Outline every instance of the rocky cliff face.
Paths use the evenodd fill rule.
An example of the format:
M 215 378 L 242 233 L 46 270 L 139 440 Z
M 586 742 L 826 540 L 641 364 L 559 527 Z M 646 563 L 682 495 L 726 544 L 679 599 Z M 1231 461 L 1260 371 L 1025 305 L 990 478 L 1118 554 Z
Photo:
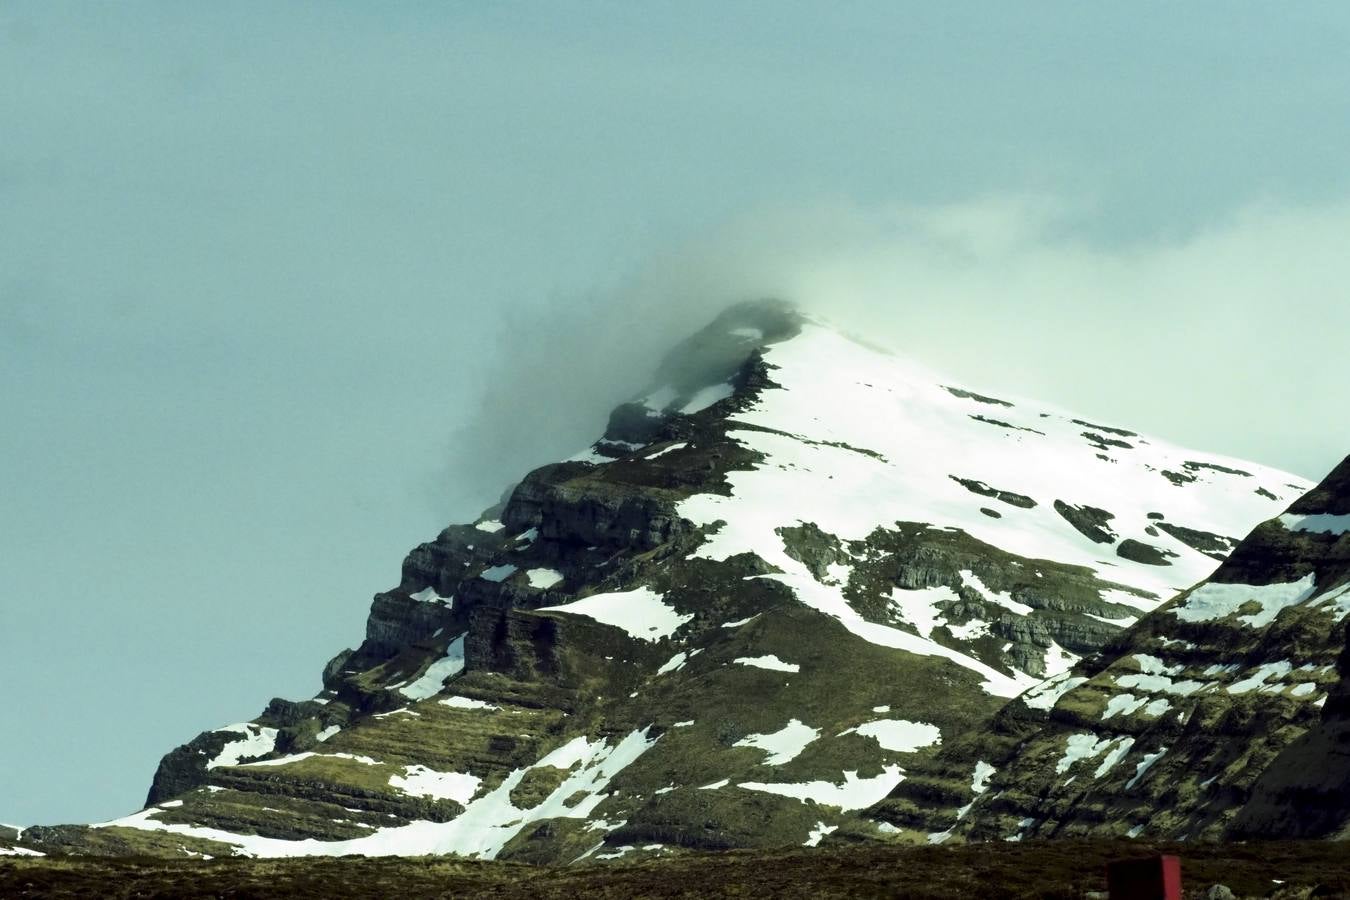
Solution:
M 1005 750 L 1070 703 L 1023 702 L 999 716 L 999 708 L 1029 688 L 1041 699 L 1088 678 L 1068 671 L 1121 639 L 1122 631 L 1175 593 L 1207 577 L 1239 537 L 1309 487 L 1283 472 L 1186 450 L 1029 401 L 985 396 L 850 339 L 775 302 L 737 306 L 670 353 L 646 393 L 615 411 L 606 434 L 584 455 L 531 473 L 477 523 L 451 527 L 407 556 L 398 586 L 374 597 L 364 643 L 331 659 L 318 697 L 297 702 L 275 699 L 257 719 L 203 734 L 164 757 L 143 811 L 107 824 L 26 830 L 22 844 L 37 850 L 274 855 L 448 853 L 552 862 L 926 833 L 988 783 L 990 763 L 943 754 L 994 733 Z M 1308 707 L 1294 682 L 1321 685 L 1335 676 L 1320 669 L 1285 673 L 1291 709 Z M 1167 712 L 1146 704 L 1117 710 L 1114 723 Z M 897 809 L 881 824 L 862 812 L 884 801 Z M 913 783 L 923 801 L 884 798 Z M 1208 619 L 1179 641 L 1228 626 Z
M 1346 615 L 1350 613 L 1350 459 L 1346 459 L 1326 480 L 1280 515 L 1257 526 L 1209 579 L 1150 614 L 1096 654 L 1007 705 L 985 731 L 967 733 L 872 812 L 893 826 L 929 832 L 931 840 L 1128 834 L 1170 839 L 1331 836 L 1346 833 L 1345 787 L 1350 779 L 1350 731 L 1348 727 Z

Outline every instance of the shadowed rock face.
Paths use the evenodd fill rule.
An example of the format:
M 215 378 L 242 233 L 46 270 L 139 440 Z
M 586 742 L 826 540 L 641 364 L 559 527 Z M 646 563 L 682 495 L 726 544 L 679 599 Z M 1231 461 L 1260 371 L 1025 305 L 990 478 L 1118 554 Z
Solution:
M 451 526 L 406 556 L 398 586 L 374 596 L 363 643 L 331 658 L 317 698 L 272 701 L 257 719 L 206 733 L 164 756 L 143 812 L 103 827 L 63 826 L 23 833 L 27 846 L 83 853 L 327 854 L 448 853 L 552 862 L 678 853 L 693 849 L 921 838 L 973 797 L 976 760 L 1003 761 L 1050 713 L 1007 698 L 1108 647 L 1142 613 L 1211 571 L 1222 548 L 1192 536 L 1242 533 L 1289 502 L 1293 477 L 1244 463 L 1240 476 L 1223 458 L 1187 469 L 1198 455 L 1123 430 L 1075 422 L 1032 403 L 978 394 L 846 338 L 776 302 L 735 306 L 662 360 L 650 388 L 615 411 L 606 433 L 587 454 L 533 471 L 476 523 Z M 892 799 L 887 827 L 861 814 L 900 784 L 918 800 Z M 1148 544 L 1173 565 L 1162 566 L 1130 543 Z M 1160 474 L 1169 467 L 1189 474 L 1182 485 Z
M 895 824 L 972 839 L 1129 834 L 1171 839 L 1347 836 L 1350 823 L 1350 693 L 1346 619 L 1350 608 L 1350 516 L 1350 481 L 1349 458 L 1316 487 L 1291 505 L 1286 514 L 1258 525 L 1208 580 L 1150 614 L 1051 685 L 1008 704 L 985 731 L 973 731 L 947 747 L 872 812 Z M 968 785 L 978 762 L 997 769 L 978 796 Z M 1038 718 L 1035 705 L 1050 707 L 1047 720 Z

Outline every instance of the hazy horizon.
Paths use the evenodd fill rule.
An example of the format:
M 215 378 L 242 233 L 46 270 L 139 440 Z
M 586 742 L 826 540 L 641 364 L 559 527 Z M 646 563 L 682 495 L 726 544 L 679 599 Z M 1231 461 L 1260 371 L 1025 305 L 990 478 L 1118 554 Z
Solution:
M 656 356 L 736 299 L 780 295 L 972 386 L 1030 396 L 1181 444 L 1285 468 L 1315 481 L 1350 452 L 1350 427 L 1335 412 L 1350 371 L 1350 167 L 1350 9 L 1328 2 L 1282 7 L 1147 3 L 1111 10 L 1064 2 L 1017 8 L 975 4 L 690 4 L 665 8 L 598 2 L 566 5 L 142 4 L 132 6 L 6 3 L 0 15 L 0 348 L 4 563 L 0 568 L 1 671 L 15 698 L 0 715 L 0 821 L 28 824 L 104 820 L 139 808 L 160 755 L 205 729 L 254 717 L 272 696 L 311 696 L 324 661 L 360 640 L 370 595 L 395 583 L 403 554 L 450 522 L 470 518 L 531 467 L 574 453 L 600 433 L 610 406 L 637 391 Z

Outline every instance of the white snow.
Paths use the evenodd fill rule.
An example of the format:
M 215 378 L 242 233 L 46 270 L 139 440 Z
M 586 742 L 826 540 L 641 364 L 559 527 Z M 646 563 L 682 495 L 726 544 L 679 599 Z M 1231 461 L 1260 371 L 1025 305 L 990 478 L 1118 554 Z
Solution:
M 381 713 L 374 714 L 373 718 L 378 719 L 388 718 L 400 715 L 405 715 L 415 717 L 420 717 L 420 713 L 404 707 Z
M 699 787 L 700 790 L 716 790 L 725 787 L 730 783 L 730 779 L 723 779 L 718 781 Z
M 693 618 L 692 614 L 681 614 L 663 602 L 664 595 L 645 586 L 631 591 L 597 594 L 565 604 L 540 608 L 540 611 L 552 611 L 586 616 L 604 624 L 622 629 L 634 638 L 654 642 L 671 635 L 681 626 Z
M 533 568 L 526 571 L 527 578 L 531 587 L 539 589 L 547 589 L 555 586 L 564 580 L 563 573 L 550 568 Z
M 449 607 L 453 605 L 453 596 L 445 597 L 440 596 L 430 585 L 422 590 L 410 595 L 410 598 L 416 601 L 432 603 L 440 603 Z
M 979 796 L 987 791 L 989 780 L 996 772 L 995 768 L 982 760 L 979 760 L 973 772 L 971 786 L 973 792 L 976 796 L 968 803 L 958 809 L 956 818 L 958 823 L 970 812 Z M 927 839 L 930 844 L 943 844 L 950 838 L 956 827 L 955 823 L 945 831 L 928 833 Z
M 994 696 L 1014 697 L 1038 680 L 1021 672 L 1009 676 L 964 653 L 897 628 L 867 621 L 846 602 L 841 586 L 824 584 L 814 578 L 804 565 L 784 555 L 781 563 L 775 555 L 774 564 L 787 569 L 784 574 L 756 576 L 779 581 L 791 587 L 802 602 L 838 620 L 847 630 L 872 643 L 906 651 L 919 655 L 944 657 L 985 677 L 982 688 Z M 720 531 L 713 539 L 723 536 Z
M 1139 690 L 1152 694 L 1164 693 L 1176 696 L 1188 696 L 1210 686 L 1213 682 L 1204 682 L 1192 680 L 1176 680 L 1172 677 L 1179 674 L 1186 668 L 1181 665 L 1167 666 L 1162 660 L 1148 654 L 1134 654 L 1133 658 L 1140 667 L 1140 673 L 1129 673 L 1116 677 L 1115 682 L 1118 687 Z
M 688 442 L 676 442 L 665 447 L 645 457 L 647 461 L 654 460 L 664 455 L 684 448 L 688 446 Z
M 502 522 L 495 520 L 485 520 L 474 525 L 478 530 L 490 533 L 495 533 L 501 531 L 504 527 Z
M 537 762 L 535 768 L 549 766 L 562 770 L 567 770 L 586 759 L 592 748 L 591 742 L 583 736 L 579 736 L 552 751 Z
M 840 736 L 851 733 L 875 739 L 882 748 L 898 752 L 913 752 L 922 748 L 941 744 L 941 734 L 939 729 L 932 724 L 893 719 L 882 719 L 868 722 L 841 732 Z
M 1255 668 L 1247 677 L 1228 686 L 1227 692 L 1236 695 L 1243 694 L 1259 688 L 1264 691 L 1269 691 L 1269 688 L 1262 687 L 1269 678 L 1282 678 L 1292 672 L 1293 666 L 1289 660 L 1275 662 L 1262 664 Z M 1273 685 L 1275 692 L 1282 691 L 1285 685 Z
M 1171 708 L 1171 702 L 1165 698 L 1160 697 L 1154 699 L 1144 706 L 1143 710 L 1145 714 L 1155 718 L 1160 716 Z
M 1252 627 L 1263 627 L 1270 624 L 1282 609 L 1302 603 L 1315 592 L 1315 575 L 1310 573 L 1297 581 L 1260 586 L 1209 582 L 1195 589 L 1183 602 L 1171 609 L 1172 614 L 1183 621 L 1196 622 L 1222 619 L 1237 612 L 1244 604 L 1254 603 L 1261 607 L 1259 611 L 1238 616 L 1238 620 Z
M 1279 523 L 1289 530 L 1321 533 L 1344 534 L 1350 531 L 1350 515 L 1319 514 L 1301 515 L 1286 514 L 1278 517 Z
M 18 847 L 9 847 L 11 848 L 0 847 L 0 856 L 19 856 L 42 857 L 46 855 L 44 853 L 26 848 Z
M 1126 756 L 1134 744 L 1136 739 L 1132 737 L 1123 737 L 1116 740 L 1114 745 L 1106 754 L 1102 762 L 1094 773 L 1094 778 L 1101 778 L 1112 770 L 1118 762 Z
M 453 708 L 466 709 L 498 710 L 502 707 L 481 700 L 455 695 L 438 701 L 438 704 Z
M 736 628 L 744 625 L 748 623 L 759 615 L 758 613 L 743 619 L 732 622 L 727 622 L 722 625 L 723 628 Z
M 828 825 L 823 820 L 810 830 L 808 838 L 804 843 L 804 846 L 813 847 L 818 846 L 822 838 L 838 829 L 838 825 Z
M 976 794 L 981 794 L 987 791 L 990 778 L 995 774 L 996 768 L 980 759 L 977 763 L 972 778 L 972 791 Z
M 969 570 L 962 570 L 960 574 L 965 585 L 974 589 L 987 600 L 1020 615 L 1028 615 L 1034 610 L 1031 606 L 1012 599 L 1010 595 L 992 590 L 985 585 L 979 577 Z
M 331 738 L 342 730 L 340 725 L 332 725 L 324 728 L 316 734 L 315 739 L 319 742 L 324 742 Z
M 1235 464 L 1264 481 L 1306 485 L 1296 478 L 1251 464 L 1187 451 L 1159 440 L 1128 437 L 1133 449 L 1113 449 L 1110 478 L 1083 432 L 1092 430 L 1057 412 L 1042 418 L 1043 404 L 993 408 L 949 393 L 941 385 L 950 382 L 908 361 L 857 344 L 824 327 L 809 323 L 796 338 L 768 346 L 764 356 L 781 388 L 762 391 L 753 407 L 727 417 L 732 428 L 741 423 L 767 430 L 732 430 L 737 440 L 766 457 L 757 469 L 728 473 L 731 495 L 698 494 L 678 504 L 680 515 L 698 524 L 727 523 L 695 552 L 698 557 L 721 560 L 740 552 L 754 552 L 784 574 L 776 577 L 797 591 L 801 600 L 841 620 L 862 637 L 895 646 L 897 639 L 885 632 L 853 627 L 843 602 L 802 595 L 809 573 L 786 555 L 776 528 L 808 521 L 843 540 L 856 540 L 897 521 L 923 521 L 935 527 L 955 527 L 1011 553 L 1093 568 L 1107 580 L 1161 597 L 1172 595 L 1174 585 L 1199 583 L 1217 566 L 1216 561 L 1166 536 L 1148 536 L 1148 512 L 1158 510 L 1185 526 L 1222 534 L 1243 533 L 1278 511 L 1277 503 L 1252 491 L 1247 480 L 1183 463 Z M 1112 529 L 1179 554 L 1163 569 L 1123 559 L 1079 533 L 1053 509 L 1054 500 L 1112 511 Z M 997 521 L 978 512 L 991 502 L 952 480 L 952 474 L 1030 496 L 1038 505 Z M 974 413 L 1045 433 L 1018 432 L 971 419 Z M 1160 473 L 1186 470 L 1196 479 L 1179 488 Z M 1121 590 L 1133 608 L 1150 609 L 1158 603 Z
M 1056 766 L 1056 774 L 1063 774 L 1079 760 L 1095 758 L 1108 748 L 1117 739 L 1113 738 L 1104 738 L 1100 739 L 1094 733 L 1076 733 L 1068 737 L 1064 754 Z
M 813 728 L 794 718 L 789 721 L 783 728 L 773 733 L 751 734 L 735 742 L 732 746 L 741 747 L 752 747 L 766 752 L 765 765 L 780 765 L 790 761 L 798 756 L 806 746 L 816 740 L 820 734 L 819 729 Z
M 874 706 L 871 711 L 875 713 L 884 714 L 890 712 L 890 705 L 881 705 L 879 706 Z
M 890 596 L 892 609 L 906 622 L 914 627 L 922 638 L 929 638 L 936 627 L 946 624 L 945 618 L 938 608 L 938 603 L 956 603 L 961 598 L 947 585 L 909 590 L 893 587 Z
M 701 648 L 687 652 L 682 651 L 675 654 L 655 672 L 656 675 L 661 675 L 680 670 L 684 667 L 689 659 L 701 652 Z
M 769 654 L 757 657 L 737 657 L 733 662 L 737 664 L 771 670 L 795 673 L 800 671 L 800 665 L 793 663 L 786 663 L 775 655 Z
M 240 723 L 222 727 L 216 732 L 235 732 L 245 736 L 227 743 L 216 757 L 207 763 L 206 768 L 213 769 L 222 766 L 236 766 L 243 760 L 263 756 L 274 751 L 278 733 L 278 729 L 247 723 Z
M 446 679 L 461 672 L 465 667 L 464 644 L 466 635 L 461 635 L 450 643 L 443 658 L 433 663 L 420 677 L 408 684 L 397 687 L 400 693 L 413 700 L 423 700 L 432 697 L 441 690 Z
M 267 858 L 294 856 L 339 856 L 357 854 L 368 856 L 454 854 L 491 859 L 522 829 L 533 822 L 555 817 L 586 819 L 608 795 L 604 792 L 611 779 L 657 742 L 647 739 L 645 730 L 631 732 L 614 746 L 604 741 L 590 742 L 583 738 L 584 747 L 574 754 L 576 767 L 546 799 L 526 811 L 514 806 L 509 796 L 531 769 L 545 762 L 512 771 L 496 788 L 470 801 L 462 814 L 449 822 L 415 821 L 406 825 L 382 828 L 359 838 L 339 841 L 301 840 L 294 841 L 233 833 L 209 827 L 167 823 L 154 819 L 155 808 L 91 827 L 120 826 L 167 832 L 216 840 L 235 846 L 242 855 Z
M 499 583 L 516 572 L 518 567 L 506 564 L 491 566 L 479 574 L 481 578 L 489 582 Z
M 1102 720 L 1109 719 L 1119 714 L 1131 715 L 1143 707 L 1149 700 L 1148 696 L 1136 698 L 1132 693 L 1122 693 L 1111 696 L 1101 716 Z
M 1069 677 L 1067 672 L 1063 672 L 1044 681 L 1028 690 L 1020 696 L 1021 701 L 1029 708 L 1046 711 L 1051 710 L 1062 696 L 1087 681 L 1087 677 Z
M 1167 752 L 1168 747 L 1164 746 L 1154 753 L 1144 755 L 1136 767 L 1135 775 L 1125 784 L 1124 789 L 1129 790 L 1142 779 L 1152 765 Z
M 730 383 L 719 383 L 699 390 L 679 411 L 683 414 L 693 414 L 703 410 L 733 395 L 734 389 Z
M 438 772 L 421 765 L 406 765 L 404 769 L 404 774 L 391 776 L 388 783 L 408 795 L 441 799 L 450 799 L 467 806 L 481 784 L 481 779 L 471 774 Z
M 1338 621 L 1350 614 L 1350 581 L 1337 588 L 1331 590 L 1312 601 L 1309 606 L 1323 608 L 1330 610 Z
M 1046 677 L 1052 677 L 1069 671 L 1072 667 L 1081 657 L 1066 650 L 1052 640 L 1044 655 L 1043 662 Z
M 239 768 L 266 767 L 281 767 L 315 757 L 338 758 L 351 760 L 366 765 L 379 765 L 380 762 L 368 756 L 340 752 L 325 754 L 317 753 L 313 751 L 305 751 L 300 753 L 293 754 L 268 760 L 263 760 L 239 764 Z
M 742 788 L 794 798 L 802 801 L 811 800 L 824 805 L 834 806 L 845 811 L 865 808 L 885 798 L 904 777 L 899 766 L 887 765 L 880 774 L 871 778 L 858 778 L 856 771 L 844 771 L 844 781 L 840 784 L 820 780 L 800 783 L 777 783 L 747 782 L 737 784 Z
M 1086 616 L 1095 620 L 1121 628 L 1126 628 L 1138 621 L 1138 617 L 1134 616 L 1126 616 L 1118 618 L 1110 618 L 1090 613 L 1085 613 Z

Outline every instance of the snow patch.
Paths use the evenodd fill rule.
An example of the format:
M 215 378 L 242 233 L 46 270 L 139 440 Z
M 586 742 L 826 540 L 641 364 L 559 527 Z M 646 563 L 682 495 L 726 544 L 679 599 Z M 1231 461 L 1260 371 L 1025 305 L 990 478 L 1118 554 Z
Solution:
M 434 771 L 424 765 L 404 765 L 404 774 L 391 776 L 388 784 L 411 796 L 453 800 L 463 805 L 468 804 L 481 784 L 481 779 L 475 775 L 460 773 L 445 773 Z
M 822 838 L 838 829 L 838 825 L 828 825 L 823 820 L 810 830 L 808 838 L 804 843 L 804 846 L 813 847 L 818 846 Z
M 774 783 L 748 782 L 737 784 L 742 788 L 794 798 L 803 802 L 810 800 L 823 805 L 833 806 L 845 811 L 867 808 L 885 798 L 903 778 L 902 770 L 896 765 L 884 766 L 883 773 L 871 778 L 858 778 L 856 771 L 844 771 L 844 781 L 840 784 L 820 780 L 796 783 Z
M 1275 693 L 1283 690 L 1284 685 L 1273 685 L 1269 687 L 1262 687 L 1268 679 L 1285 677 L 1292 671 L 1293 665 L 1289 660 L 1266 663 L 1255 668 L 1247 677 L 1228 686 L 1227 692 L 1236 695 L 1243 694 L 1259 688 L 1264 692 L 1271 692 L 1272 687 Z
M 768 755 L 764 761 L 765 765 L 780 765 L 790 761 L 798 756 L 806 746 L 816 740 L 820 734 L 819 729 L 813 728 L 794 718 L 777 732 L 761 734 L 752 734 L 733 743 L 734 747 L 751 747 L 765 751 Z
M 1302 603 L 1315 592 L 1315 575 L 1310 573 L 1298 581 L 1258 586 L 1252 585 L 1209 582 L 1198 587 L 1179 605 L 1170 609 L 1173 615 L 1185 622 L 1198 622 L 1222 619 L 1235 613 L 1246 604 L 1254 603 L 1260 607 L 1259 611 L 1238 616 L 1238 620 L 1252 627 L 1263 627 L 1270 624 L 1282 609 Z
M 490 582 L 499 583 L 516 572 L 518 567 L 512 565 L 504 564 L 490 567 L 481 572 L 479 577 Z
M 533 568 L 526 571 L 527 578 L 530 586 L 537 589 L 547 589 L 555 586 L 564 580 L 563 574 L 556 570 L 548 568 Z
M 801 667 L 797 664 L 784 662 L 775 655 L 770 654 L 758 657 L 739 657 L 732 661 L 737 664 L 771 670 L 793 673 L 799 672 Z
M 884 749 L 900 752 L 913 752 L 925 747 L 933 746 L 941 743 L 941 734 L 939 729 L 932 724 L 892 719 L 882 719 L 868 722 L 841 732 L 840 736 L 853 733 L 872 738 Z
M 540 610 L 582 615 L 608 625 L 622 629 L 634 638 L 652 642 L 670 636 L 680 627 L 693 618 L 692 614 L 681 614 L 663 602 L 664 595 L 645 586 L 631 591 L 597 594 L 565 604 L 540 608 Z
M 648 461 L 654 460 L 669 453 L 683 449 L 688 446 L 688 442 L 677 442 L 652 453 L 644 458 Z
M 409 595 L 412 600 L 420 602 L 431 603 L 439 603 L 449 607 L 453 606 L 453 596 L 443 597 L 438 594 L 433 587 L 429 586 L 413 594 Z
M 1136 771 L 1134 776 L 1125 784 L 1124 789 L 1129 790 L 1142 779 L 1152 765 L 1166 753 L 1168 748 L 1164 746 L 1154 753 L 1144 755 L 1140 762 L 1136 764 Z
M 453 708 L 464 709 L 497 710 L 501 709 L 501 707 L 481 700 L 455 695 L 438 701 L 438 704 Z
M 1062 696 L 1082 684 L 1086 683 L 1087 678 L 1079 676 L 1069 677 L 1067 671 L 1046 680 L 1028 690 L 1020 696 L 1021 701 L 1029 708 L 1045 711 L 1052 709 Z
M 397 687 L 401 694 L 415 701 L 427 699 L 440 692 L 445 680 L 463 671 L 465 664 L 464 645 L 466 634 L 453 640 L 447 648 L 445 657 L 435 662 L 419 677 L 410 683 Z
M 264 756 L 274 751 L 278 732 L 276 728 L 260 726 L 250 723 L 240 723 L 217 729 L 218 732 L 236 732 L 245 737 L 228 742 L 216 757 L 205 765 L 208 770 L 223 766 L 234 766 L 239 764 L 242 760 Z

